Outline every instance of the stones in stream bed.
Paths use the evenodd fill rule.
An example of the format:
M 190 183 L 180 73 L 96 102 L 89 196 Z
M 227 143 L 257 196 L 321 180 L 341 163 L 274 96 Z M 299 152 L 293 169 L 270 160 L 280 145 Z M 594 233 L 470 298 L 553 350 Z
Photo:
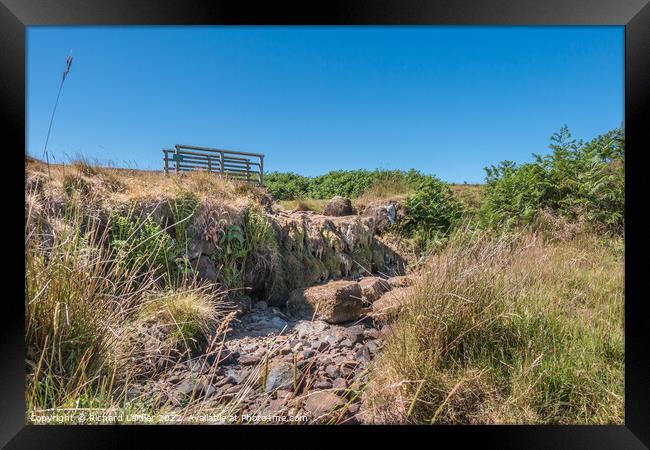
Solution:
M 236 400 L 240 414 L 279 414 L 306 415 L 312 423 L 328 422 L 332 417 L 337 421 L 352 421 L 355 413 L 346 411 L 343 405 L 351 411 L 358 411 L 361 396 L 353 396 L 362 389 L 366 373 L 376 352 L 381 348 L 382 335 L 369 320 L 353 323 L 327 323 L 321 320 L 302 320 L 289 316 L 281 317 L 273 307 L 265 307 L 257 302 L 250 311 L 232 322 L 223 344 L 208 354 L 198 356 L 179 365 L 173 370 L 138 388 L 142 396 L 158 398 L 173 409 L 181 409 L 190 397 L 215 407 Z

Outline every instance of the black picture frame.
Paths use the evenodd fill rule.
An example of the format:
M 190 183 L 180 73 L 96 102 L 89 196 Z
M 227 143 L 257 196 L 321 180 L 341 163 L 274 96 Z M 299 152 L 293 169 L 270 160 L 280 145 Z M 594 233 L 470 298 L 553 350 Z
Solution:
M 25 252 L 20 240 L 12 237 L 23 233 L 20 222 L 24 209 L 24 199 L 18 193 L 18 184 L 24 178 L 25 120 L 25 38 L 27 25 L 92 25 L 295 24 L 528 25 L 625 25 L 625 45 L 626 224 L 625 321 L 625 426 L 472 426 L 396 427 L 376 426 L 327 428 L 332 444 L 351 443 L 350 430 L 358 431 L 366 446 L 368 437 L 381 440 L 394 435 L 405 443 L 420 441 L 434 445 L 445 440 L 457 445 L 470 443 L 501 448 L 647 448 L 650 444 L 650 341 L 645 325 L 641 235 L 643 204 L 637 204 L 643 176 L 643 151 L 650 148 L 645 130 L 650 126 L 650 7 L 647 0 L 521 0 L 495 1 L 475 0 L 430 2 L 413 0 L 365 2 L 333 1 L 284 6 L 275 2 L 249 4 L 245 2 L 160 0 L 156 1 L 38 0 L 0 0 L 0 90 L 4 135 L 2 141 L 6 183 L 12 185 L 4 190 L 5 213 L 17 229 L 6 234 L 6 244 L 12 243 L 16 259 L 5 257 L 2 344 L 0 355 L 1 378 L 0 443 L 8 448 L 53 448 L 130 446 L 134 434 L 145 433 L 167 440 L 173 432 L 183 434 L 182 441 L 196 446 L 202 437 L 221 445 L 225 435 L 234 433 L 247 439 L 282 427 L 246 427 L 154 426 L 25 426 L 24 305 L 18 299 L 25 267 L 17 263 Z M 289 430 L 292 436 L 284 445 L 312 445 L 308 437 L 295 435 L 324 429 L 317 426 Z

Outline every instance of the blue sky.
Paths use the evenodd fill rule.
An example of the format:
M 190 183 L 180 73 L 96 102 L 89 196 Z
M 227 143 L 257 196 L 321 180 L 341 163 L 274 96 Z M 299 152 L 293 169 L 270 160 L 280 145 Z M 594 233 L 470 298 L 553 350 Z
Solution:
M 482 182 L 485 166 L 502 160 L 529 161 L 532 153 L 546 153 L 550 135 L 566 123 L 576 137 L 588 139 L 624 123 L 624 27 L 414 27 L 29 27 L 27 34 L 27 152 L 41 158 L 50 117 L 67 55 L 71 50 L 75 61 L 62 91 L 48 147 L 58 162 L 79 154 L 100 162 L 146 169 L 161 169 L 161 150 L 177 143 L 265 153 L 265 168 L 314 175 L 337 169 L 408 169 L 413 167 L 452 182 Z

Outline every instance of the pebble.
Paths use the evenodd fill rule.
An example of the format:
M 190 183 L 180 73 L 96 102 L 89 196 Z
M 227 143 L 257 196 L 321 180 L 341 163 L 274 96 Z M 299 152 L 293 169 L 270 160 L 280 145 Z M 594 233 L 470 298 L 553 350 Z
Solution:
M 261 355 L 251 354 L 247 354 L 240 356 L 239 361 L 240 364 L 245 366 L 248 365 L 254 365 L 258 363 L 262 360 L 262 356 Z
M 326 375 L 327 374 L 330 378 L 335 379 L 340 376 L 340 370 L 335 365 L 331 364 L 325 368 Z
M 381 332 L 378 330 L 374 328 L 368 328 L 370 329 L 366 329 L 364 332 L 365 337 L 371 339 L 377 339 L 381 336 Z
M 277 389 L 287 389 L 293 385 L 293 365 L 285 362 L 281 362 L 270 367 L 266 378 L 265 391 L 270 392 Z
M 330 391 L 319 391 L 314 393 L 310 393 L 305 402 L 304 407 L 306 411 L 312 414 L 314 418 L 333 412 L 341 400 L 337 395 Z
M 353 342 L 348 339 L 344 339 L 344 340 L 340 342 L 340 345 L 347 348 L 352 348 L 353 346 Z
M 320 379 L 314 384 L 314 388 L 319 389 L 328 389 L 332 388 L 333 384 L 329 381 L 325 379 Z

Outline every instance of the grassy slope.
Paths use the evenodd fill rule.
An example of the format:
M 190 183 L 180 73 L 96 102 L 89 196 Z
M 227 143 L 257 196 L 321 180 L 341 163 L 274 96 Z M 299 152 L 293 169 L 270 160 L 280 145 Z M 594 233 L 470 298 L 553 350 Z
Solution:
M 417 285 L 416 293 L 403 310 L 377 363 L 368 395 L 375 421 L 405 423 L 623 423 L 624 406 L 623 239 L 597 237 L 588 233 L 553 242 L 530 230 L 519 235 L 494 236 L 458 234 L 441 254 L 433 256 L 428 264 L 429 272 Z

